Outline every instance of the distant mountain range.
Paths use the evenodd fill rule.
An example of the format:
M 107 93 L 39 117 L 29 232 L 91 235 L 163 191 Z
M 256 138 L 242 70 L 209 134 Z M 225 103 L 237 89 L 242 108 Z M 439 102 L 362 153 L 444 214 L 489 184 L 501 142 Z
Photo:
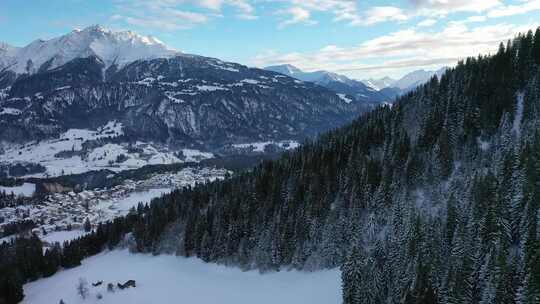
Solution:
M 95 130 L 113 120 L 122 124 L 125 136 L 131 140 L 148 140 L 206 148 L 246 142 L 292 139 L 299 140 L 342 125 L 378 104 L 392 102 L 395 97 L 426 81 L 433 75 L 442 72 L 416 71 L 397 81 L 388 78 L 364 82 L 326 71 L 304 72 L 291 65 L 272 66 L 265 69 L 250 68 L 242 65 L 196 55 L 185 54 L 172 49 L 153 37 L 142 36 L 130 31 L 112 31 L 99 26 L 93 26 L 48 40 L 39 39 L 22 48 L 0 43 L 0 141 L 20 141 L 55 137 L 71 128 Z
M 403 77 L 397 80 L 387 77 L 379 79 L 355 80 L 342 75 L 326 71 L 305 72 L 295 66 L 288 64 L 276 65 L 267 67 L 264 69 L 276 72 L 305 81 L 312 82 L 327 88 L 340 94 L 350 95 L 360 102 L 372 104 L 385 103 L 391 103 L 396 97 L 413 89 L 425 83 L 435 75 L 439 77 L 446 71 L 446 67 L 440 69 L 436 71 L 417 70 L 407 74 Z
M 407 74 L 401 78 L 397 80 L 387 77 L 379 79 L 369 79 L 362 81 L 372 88 L 378 90 L 382 90 L 388 88 L 397 88 L 404 92 L 409 91 L 425 83 L 430 80 L 434 76 L 441 77 L 444 72 L 449 68 L 444 67 L 440 69 L 435 71 L 417 70 Z
M 265 69 L 271 71 L 283 74 L 304 81 L 314 83 L 327 88 L 343 96 L 349 96 L 360 102 L 370 104 L 377 104 L 390 101 L 393 98 L 382 94 L 376 89 L 370 87 L 359 81 L 351 79 L 343 75 L 325 71 L 305 72 L 294 66 L 286 64 L 287 65 L 278 65 L 266 67 Z
M 366 105 L 348 97 L 309 82 L 305 82 L 277 73 L 201 56 L 185 54 L 169 48 L 157 39 L 139 35 L 130 31 L 113 32 L 98 25 L 75 31 L 49 40 L 37 40 L 24 47 L 14 47 L 4 43 L 0 44 L 0 141 L 18 142 L 55 137 L 69 129 L 97 129 L 114 120 L 122 125 L 125 140 L 148 140 L 183 146 L 195 146 L 207 149 L 223 145 L 259 141 L 290 139 L 300 140 L 347 123 L 368 109 Z

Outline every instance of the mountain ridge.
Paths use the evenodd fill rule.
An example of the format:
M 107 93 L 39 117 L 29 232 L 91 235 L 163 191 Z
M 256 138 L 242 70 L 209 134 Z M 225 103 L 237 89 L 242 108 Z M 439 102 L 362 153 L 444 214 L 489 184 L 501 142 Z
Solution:
M 27 73 L 32 74 L 42 69 L 52 69 L 60 66 L 74 59 L 95 55 L 104 61 L 107 67 L 114 65 L 121 67 L 131 62 L 142 59 L 165 58 L 181 54 L 180 52 L 169 48 L 164 43 L 153 37 L 139 35 L 131 31 L 113 31 L 98 25 L 93 25 L 81 30 L 76 29 L 64 35 L 47 40 L 39 39 L 35 40 L 23 47 L 7 47 L 7 52 L 0 57 L 0 69 L 7 69 L 19 74 Z
M 429 81 L 431 77 L 436 76 L 440 79 L 442 75 L 449 67 L 443 67 L 436 70 L 427 70 L 421 69 L 410 72 L 398 79 L 393 79 L 389 77 L 384 77 L 379 79 L 375 79 L 371 78 L 369 79 L 363 80 L 363 82 L 370 85 L 375 89 L 380 91 L 387 88 L 397 88 L 405 93 L 412 90 L 417 87 Z
M 264 69 L 276 72 L 305 81 L 312 82 L 327 88 L 339 94 L 343 94 L 348 95 L 361 102 L 374 104 L 378 104 L 392 101 L 392 99 L 380 93 L 376 90 L 364 84 L 363 82 L 352 79 L 342 75 L 326 71 L 305 72 L 294 66 L 289 64 L 264 67 Z
M 422 69 L 413 71 L 398 79 L 393 79 L 389 77 L 384 77 L 380 79 L 375 79 L 355 80 L 343 75 L 321 70 L 320 71 L 306 72 L 290 64 L 268 66 L 263 68 L 305 81 L 313 82 L 323 86 L 340 94 L 347 94 L 355 97 L 364 102 L 379 103 L 391 103 L 398 96 L 408 92 L 427 82 L 434 76 L 441 77 L 448 67 L 444 67 L 434 71 L 427 71 Z

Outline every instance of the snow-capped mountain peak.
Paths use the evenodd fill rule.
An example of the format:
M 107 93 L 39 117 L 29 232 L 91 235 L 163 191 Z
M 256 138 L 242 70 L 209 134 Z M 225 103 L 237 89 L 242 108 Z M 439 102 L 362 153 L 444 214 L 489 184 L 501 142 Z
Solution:
M 434 76 L 440 77 L 446 71 L 447 67 L 444 67 L 435 71 L 417 70 L 407 74 L 398 81 L 394 82 L 392 86 L 399 88 L 403 90 L 410 90 L 418 86 L 427 82 Z
M 429 71 L 422 69 L 413 71 L 407 74 L 401 78 L 396 80 L 389 77 L 385 77 L 380 79 L 371 79 L 363 80 L 364 83 L 370 87 L 377 90 L 381 90 L 387 88 L 396 88 L 401 90 L 405 92 L 413 89 L 427 82 L 434 76 L 440 77 L 447 70 L 447 66 L 435 71 Z
M 376 79 L 370 78 L 372 79 L 363 80 L 364 83 L 368 86 L 376 90 L 381 90 L 385 88 L 391 87 L 396 80 L 393 79 L 389 77 L 385 77 L 380 79 Z
M 317 83 L 340 82 L 346 83 L 352 81 L 345 76 L 337 74 L 331 72 L 323 71 L 305 72 L 298 68 L 292 65 L 288 64 L 284 64 L 282 65 L 278 65 L 266 67 L 264 69 L 276 72 L 290 76 L 299 79 L 303 81 L 308 81 Z
M 115 31 L 107 29 L 99 25 L 94 25 L 83 29 L 76 29 L 65 35 L 48 40 L 39 39 L 22 48 L 8 48 L 7 52 L 2 52 L 2 45 L 0 45 L 0 69 L 7 67 L 17 73 L 34 73 L 41 68 L 50 69 L 60 66 L 76 58 L 83 58 L 91 56 L 97 56 L 108 66 L 115 64 L 122 66 L 134 61 L 142 59 L 150 59 L 171 57 L 181 53 L 168 47 L 156 38 L 149 36 L 143 36 L 131 31 Z
M 292 76 L 293 75 L 301 74 L 305 73 L 298 68 L 292 65 L 288 64 L 284 64 L 282 65 L 278 65 L 266 67 L 265 69 L 280 73 L 286 75 Z

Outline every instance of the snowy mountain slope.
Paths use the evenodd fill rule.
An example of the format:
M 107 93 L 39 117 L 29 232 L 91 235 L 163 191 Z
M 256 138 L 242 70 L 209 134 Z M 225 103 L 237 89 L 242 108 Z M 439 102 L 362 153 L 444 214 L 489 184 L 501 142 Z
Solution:
M 7 69 L 19 74 L 26 73 L 32 74 L 42 70 L 49 70 L 60 66 L 76 58 L 83 58 L 91 56 L 97 56 L 105 63 L 106 67 L 113 65 L 121 67 L 133 61 L 142 59 L 165 58 L 177 55 L 180 53 L 171 49 L 155 38 L 147 36 L 142 36 L 130 31 L 112 31 L 96 25 L 80 30 L 75 30 L 65 35 L 48 40 L 36 40 L 24 47 L 16 48 L 0 44 L 0 70 Z
M 9 53 L 12 51 L 16 50 L 17 48 L 12 46 L 7 43 L 0 41 L 0 54 L 4 54 Z
M 130 144 L 121 141 L 110 142 L 125 135 L 122 123 L 111 121 L 96 130 L 80 129 L 70 129 L 63 133 L 59 137 L 54 139 L 34 141 L 23 144 L 8 144 L 3 147 L 4 152 L 0 154 L 0 165 L 8 165 L 34 163 L 45 167 L 45 172 L 31 175 L 37 177 L 52 177 L 67 174 L 77 174 L 95 170 L 107 169 L 113 171 L 120 171 L 139 168 L 146 165 L 161 164 L 168 164 L 184 162 L 195 162 L 214 157 L 212 153 L 206 153 L 195 150 L 181 149 L 174 151 L 165 146 L 155 143 L 138 141 Z
M 346 103 L 332 91 L 308 82 L 304 82 L 276 73 L 195 55 L 182 55 L 177 57 L 135 61 L 118 70 L 109 68 L 103 76 L 103 72 L 106 65 L 99 57 L 78 58 L 52 70 L 42 71 L 32 75 L 21 76 L 6 84 L 0 96 L 0 140 L 15 141 L 57 137 L 69 129 L 95 129 L 112 120 L 123 124 L 126 139 L 174 143 L 185 147 L 193 145 L 206 150 L 208 146 L 274 140 L 301 139 L 344 124 L 366 110 L 368 106 L 357 103 Z
M 368 103 L 380 103 L 390 101 L 383 95 L 378 93 L 377 90 L 359 81 L 351 79 L 343 75 L 325 71 L 304 72 L 296 67 L 291 65 L 286 64 L 266 67 L 265 69 L 286 75 L 303 81 L 312 82 L 327 88 L 339 94 L 343 94 L 351 96 L 358 101 Z
M 157 40 L 128 32 L 115 32 L 95 26 L 46 41 L 37 41 L 20 50 L 3 44 L 0 58 L 16 59 L 13 65 L 0 73 L 0 176 L 56 176 L 105 169 L 116 171 L 138 168 L 152 164 L 169 164 L 210 158 L 223 147 L 255 143 L 268 143 L 234 149 L 238 153 L 259 153 L 268 151 L 285 150 L 292 146 L 269 143 L 301 142 L 306 138 L 343 125 L 369 109 L 369 105 L 352 101 L 352 93 L 340 95 L 321 86 L 269 71 L 249 67 L 208 57 L 178 53 L 169 49 Z M 20 58 L 32 60 L 32 68 L 29 74 L 21 74 Z M 113 129 L 101 135 L 100 130 L 108 126 Z M 24 170 L 15 171 L 11 168 L 21 166 Z
M 14 57 L 16 52 L 17 52 L 18 48 L 12 46 L 4 42 L 0 42 L 0 71 L 1 71 L 6 68 L 8 68 L 11 61 L 11 58 Z

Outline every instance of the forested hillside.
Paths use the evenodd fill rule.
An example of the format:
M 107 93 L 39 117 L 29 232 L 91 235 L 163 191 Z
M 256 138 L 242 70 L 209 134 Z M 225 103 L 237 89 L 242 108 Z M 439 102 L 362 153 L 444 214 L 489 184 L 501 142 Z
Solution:
M 331 132 L 274 162 L 266 162 L 252 171 L 221 182 L 176 192 L 164 199 L 163 208 L 155 207 L 134 229 L 139 251 L 173 252 L 210 261 L 268 270 L 292 267 L 309 270 L 343 266 L 344 303 L 538 303 L 540 294 L 540 245 L 539 241 L 540 159 L 540 29 L 534 34 L 530 32 L 501 47 L 495 55 L 467 59 L 443 75 L 440 80 L 433 78 L 428 84 L 401 98 L 392 108 L 382 107 L 360 118 L 350 126 Z
M 204 260 L 266 271 L 291 268 L 309 270 L 342 267 L 343 303 L 540 303 L 540 30 L 520 36 L 501 47 L 495 55 L 467 59 L 437 78 L 401 98 L 391 107 L 383 107 L 363 116 L 348 126 L 331 132 L 276 161 L 265 162 L 252 170 L 222 181 L 176 191 L 139 210 L 129 218 L 68 246 L 69 253 L 78 252 L 74 263 L 110 241 L 118 242 L 118 235 L 132 230 L 138 251 L 196 256 Z

